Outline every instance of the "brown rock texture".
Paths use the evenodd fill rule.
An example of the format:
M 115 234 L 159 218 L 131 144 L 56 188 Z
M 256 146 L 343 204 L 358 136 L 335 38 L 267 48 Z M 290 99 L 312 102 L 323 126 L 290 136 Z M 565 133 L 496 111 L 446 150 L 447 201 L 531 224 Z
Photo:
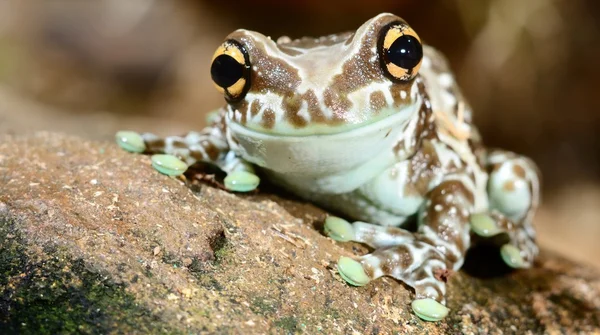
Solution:
M 363 246 L 351 243 L 336 243 L 318 232 L 326 212 L 275 190 L 265 190 L 249 195 L 231 194 L 208 185 L 163 176 L 152 169 L 149 157 L 125 152 L 110 142 L 96 142 L 54 133 L 40 133 L 16 136 L 0 135 L 0 329 L 0 333 L 103 333 L 295 334 L 526 334 L 600 333 L 600 278 L 598 272 L 544 251 L 533 270 L 507 272 L 495 265 L 497 253 L 482 249 L 472 252 L 465 270 L 450 276 L 448 305 L 452 310 L 446 320 L 436 323 L 424 322 L 411 313 L 410 304 L 415 292 L 393 279 L 381 279 L 360 288 L 350 287 L 336 274 L 335 261 L 342 255 L 357 255 L 369 251 Z

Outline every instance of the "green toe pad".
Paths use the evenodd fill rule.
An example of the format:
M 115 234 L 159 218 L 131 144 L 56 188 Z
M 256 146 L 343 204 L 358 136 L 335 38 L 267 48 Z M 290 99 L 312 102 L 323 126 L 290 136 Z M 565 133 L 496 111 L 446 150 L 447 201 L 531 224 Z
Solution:
M 132 131 L 120 131 L 115 134 L 115 138 L 118 145 L 125 150 L 131 152 L 138 153 L 145 152 L 146 148 L 144 141 L 140 134 L 136 132 Z
M 367 284 L 370 280 L 370 279 L 365 272 L 361 264 L 357 261 L 345 256 L 341 256 L 338 262 L 337 267 L 338 271 L 340 275 L 345 281 L 351 285 L 356 286 L 363 286 Z
M 226 189 L 231 191 L 238 192 L 247 192 L 255 190 L 259 184 L 260 180 L 258 176 L 252 173 L 244 171 L 234 171 L 226 176 L 224 180 L 224 184 Z
M 187 164 L 176 157 L 171 155 L 161 154 L 157 154 L 152 156 L 152 166 L 158 171 L 163 174 L 170 176 L 175 176 L 183 174 L 188 168 Z
M 520 253 L 519 249 L 514 246 L 510 244 L 504 244 L 500 250 L 502 259 L 507 265 L 513 268 L 522 268 L 524 265 L 524 261 Z
M 424 299 L 418 299 L 413 301 L 411 305 L 414 312 L 417 316 L 424 320 L 429 321 L 438 321 L 444 318 L 448 314 L 449 310 L 447 307 L 436 301 L 430 298 L 426 298 Z
M 324 227 L 324 231 L 326 235 L 335 240 L 341 242 L 345 242 L 350 241 L 354 239 L 354 232 L 353 227 L 350 223 L 345 220 L 338 217 L 332 216 L 328 216 L 325 221 Z
M 472 214 L 470 218 L 470 222 L 472 231 L 478 235 L 484 237 L 490 237 L 498 234 L 502 232 L 497 225 L 493 218 L 486 214 Z

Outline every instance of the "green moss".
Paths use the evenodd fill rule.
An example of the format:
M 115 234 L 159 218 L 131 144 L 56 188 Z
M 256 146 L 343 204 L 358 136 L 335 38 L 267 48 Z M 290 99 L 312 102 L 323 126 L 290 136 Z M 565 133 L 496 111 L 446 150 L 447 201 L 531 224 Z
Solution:
M 44 252 L 37 256 L 31 255 L 22 235 L 17 231 L 14 221 L 0 217 L 0 328 L 4 333 L 41 334 L 56 334 L 79 333 L 92 334 L 116 332 L 121 333 L 179 333 L 158 320 L 150 311 L 138 305 L 133 296 L 126 292 L 124 285 L 111 282 L 109 277 L 91 269 L 83 260 L 70 258 L 65 251 L 58 248 L 44 248 Z
M 298 325 L 298 321 L 295 317 L 291 316 L 286 316 L 288 317 L 283 317 L 275 321 L 274 322 L 274 326 L 283 330 L 285 334 L 292 334 L 296 333 L 299 329 Z
M 217 241 L 213 247 L 215 259 L 214 264 L 218 266 L 227 262 L 231 261 L 234 254 L 235 250 L 232 244 L 227 242 L 226 238 L 222 238 Z
M 256 314 L 261 315 L 265 315 L 265 316 L 273 314 L 276 310 L 276 306 L 274 306 L 274 303 L 263 297 L 254 297 L 251 301 L 250 306 L 250 310 Z

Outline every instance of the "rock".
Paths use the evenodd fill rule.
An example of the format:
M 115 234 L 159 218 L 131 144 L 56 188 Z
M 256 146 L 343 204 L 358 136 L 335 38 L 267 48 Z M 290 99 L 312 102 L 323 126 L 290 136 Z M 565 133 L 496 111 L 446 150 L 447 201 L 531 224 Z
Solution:
M 448 306 L 452 310 L 446 320 L 436 323 L 422 321 L 411 313 L 412 290 L 392 279 L 377 280 L 362 288 L 347 286 L 335 271 L 337 258 L 367 252 L 366 247 L 352 243 L 337 243 L 323 236 L 318 230 L 326 213 L 313 206 L 273 191 L 247 195 L 231 194 L 203 183 L 190 188 L 180 179 L 160 175 L 152 169 L 149 157 L 126 153 L 110 142 L 95 142 L 53 133 L 37 133 L 32 135 L 0 137 L 0 328 L 5 333 L 271 333 L 418 334 L 477 333 L 581 333 L 600 332 L 600 278 L 599 273 L 544 251 L 534 269 L 491 275 L 498 270 L 486 250 L 472 254 L 465 270 L 450 276 Z

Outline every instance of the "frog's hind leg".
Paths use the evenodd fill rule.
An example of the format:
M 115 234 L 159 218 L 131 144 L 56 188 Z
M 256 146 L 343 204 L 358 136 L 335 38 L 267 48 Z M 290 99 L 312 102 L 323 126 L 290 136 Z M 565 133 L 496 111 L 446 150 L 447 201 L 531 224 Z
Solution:
M 471 226 L 473 231 L 480 236 L 489 237 L 504 233 L 508 234 L 510 242 L 501 247 L 501 254 L 503 259 L 509 266 L 517 268 L 526 268 L 531 266 L 539 251 L 535 241 L 535 232 L 532 224 L 533 216 L 539 204 L 539 176 L 537 168 L 530 159 L 505 151 L 493 151 L 488 154 L 487 166 L 489 175 L 488 190 L 490 202 L 490 212 L 476 214 L 471 217 Z
M 342 256 L 338 262 L 338 270 L 341 277 L 350 284 L 356 286 L 362 286 L 373 280 L 385 276 L 390 276 L 403 282 L 415 289 L 416 298 L 412 304 L 413 311 L 423 319 L 430 321 L 438 321 L 445 317 L 449 310 L 445 305 L 446 284 L 444 277 L 448 272 L 446 259 L 443 254 L 432 245 L 422 241 L 414 240 L 409 243 L 395 246 L 377 249 L 372 253 L 353 259 Z
M 126 150 L 134 152 L 140 152 L 153 155 L 152 159 L 153 167 L 163 174 L 172 175 L 183 174 L 188 167 L 198 162 L 203 162 L 216 165 L 227 174 L 225 181 L 225 187 L 230 190 L 242 192 L 253 190 L 258 186 L 259 181 L 251 164 L 243 160 L 232 151 L 227 140 L 224 113 L 222 112 L 214 118 L 212 124 L 199 132 L 190 132 L 183 136 L 169 136 L 162 138 L 151 133 L 138 133 L 127 131 L 118 132 L 116 136 L 118 144 Z
M 398 228 L 383 227 L 381 228 L 363 223 L 353 223 L 350 230 L 338 229 L 336 233 L 348 231 L 344 237 L 357 241 L 365 242 L 376 248 L 374 252 L 353 260 L 347 257 L 340 258 L 338 265 L 340 276 L 350 284 L 360 286 L 382 276 L 391 276 L 415 288 L 416 298 L 412 304 L 413 311 L 424 320 L 435 321 L 445 318 L 449 309 L 445 306 L 446 280 L 449 273 L 457 269 L 462 265 L 466 251 L 470 245 L 469 222 L 469 213 L 473 206 L 473 183 L 465 176 L 453 175 L 447 176 L 445 180 L 426 195 L 419 219 L 419 227 L 417 233 L 411 233 Z

